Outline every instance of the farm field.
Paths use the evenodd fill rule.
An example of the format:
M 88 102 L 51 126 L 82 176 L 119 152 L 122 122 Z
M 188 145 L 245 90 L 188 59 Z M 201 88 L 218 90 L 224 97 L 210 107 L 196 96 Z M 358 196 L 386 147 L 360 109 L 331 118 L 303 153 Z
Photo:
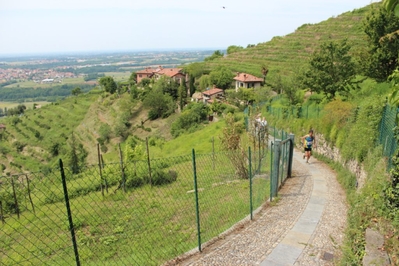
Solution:
M 24 104 L 27 108 L 28 109 L 33 109 L 33 105 L 35 104 L 39 105 L 44 106 L 48 104 L 50 104 L 50 102 L 46 101 L 28 102 L 19 103 L 13 102 L 1 102 L 0 100 L 0 108 L 2 109 L 7 108 L 7 109 L 16 107 L 20 104 Z
M 76 85 L 88 83 L 84 81 L 83 77 L 78 77 L 76 78 L 66 78 L 61 81 L 63 82 L 45 83 L 37 83 L 31 80 L 27 81 L 23 81 L 4 86 L 4 88 L 51 88 L 55 86 L 59 86 L 65 84 L 76 84 Z

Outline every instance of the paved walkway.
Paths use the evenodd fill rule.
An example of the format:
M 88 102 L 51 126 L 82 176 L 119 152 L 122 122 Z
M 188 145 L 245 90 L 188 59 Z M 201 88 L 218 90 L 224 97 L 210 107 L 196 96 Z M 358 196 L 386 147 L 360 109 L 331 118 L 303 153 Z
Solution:
M 279 192 L 279 200 L 274 202 L 271 207 L 268 203 L 260 212 L 255 215 L 253 220 L 239 226 L 230 233 L 221 237 L 213 243 L 204 247 L 202 253 L 197 253 L 185 259 L 175 263 L 175 265 L 227 265 L 231 266 L 254 265 L 333 265 L 335 259 L 340 256 L 340 246 L 343 241 L 347 210 L 345 194 L 336 179 L 335 173 L 323 163 L 313 158 L 307 163 L 303 160 L 301 151 L 296 150 L 294 154 L 293 177 L 286 180 L 284 185 Z
M 327 198 L 328 192 L 327 183 L 320 171 L 312 162 L 309 164 L 299 158 L 303 154 L 296 152 L 294 156 L 296 160 L 300 163 L 301 167 L 307 167 L 313 180 L 313 187 L 309 201 L 305 209 L 293 226 L 281 241 L 260 265 L 265 266 L 273 266 L 294 265 L 309 242 L 316 229 L 318 224 L 321 219 Z

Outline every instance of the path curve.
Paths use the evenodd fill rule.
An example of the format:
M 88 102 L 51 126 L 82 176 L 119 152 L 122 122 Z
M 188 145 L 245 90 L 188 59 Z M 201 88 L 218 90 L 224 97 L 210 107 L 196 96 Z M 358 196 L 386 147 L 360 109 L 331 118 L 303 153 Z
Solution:
M 312 157 L 308 165 L 303 159 L 300 151 L 294 150 L 293 177 L 287 180 L 279 193 L 279 200 L 271 205 L 265 207 L 255 216 L 254 220 L 235 230 L 230 234 L 203 249 L 202 253 L 198 253 L 176 264 L 181 266 L 214 265 L 266 265 L 334 265 L 334 260 L 341 256 L 340 246 L 343 242 L 346 225 L 347 207 L 345 193 L 336 179 L 336 174 L 325 164 Z

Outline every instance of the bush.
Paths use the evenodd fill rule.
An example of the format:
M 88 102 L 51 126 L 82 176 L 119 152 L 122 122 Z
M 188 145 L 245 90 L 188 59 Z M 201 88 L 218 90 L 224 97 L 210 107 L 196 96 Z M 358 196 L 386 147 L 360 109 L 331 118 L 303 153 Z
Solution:
M 15 141 L 13 144 L 13 145 L 16 149 L 17 152 L 22 152 L 23 148 L 27 145 L 19 141 Z
M 9 148 L 4 146 L 0 146 L 0 153 L 4 155 L 7 155 L 9 152 Z
M 159 117 L 158 113 L 156 109 L 150 109 L 148 113 L 148 119 L 152 120 L 156 120 L 155 119 L 159 118 Z
M 154 169 L 152 172 L 151 181 L 152 185 L 158 186 L 162 185 L 169 184 L 177 180 L 177 172 L 172 170 L 170 170 L 167 172 L 163 170 L 159 169 Z
M 201 103 L 192 103 L 187 106 L 187 107 L 181 114 L 172 124 L 171 129 L 171 133 L 173 137 L 177 137 L 178 136 L 183 132 L 189 129 L 194 126 L 196 126 L 207 118 L 208 111 L 208 107 L 205 105 Z
M 136 175 L 132 175 L 128 177 L 127 177 L 125 185 L 126 188 L 136 188 L 142 186 L 144 184 L 144 180 L 140 177 Z

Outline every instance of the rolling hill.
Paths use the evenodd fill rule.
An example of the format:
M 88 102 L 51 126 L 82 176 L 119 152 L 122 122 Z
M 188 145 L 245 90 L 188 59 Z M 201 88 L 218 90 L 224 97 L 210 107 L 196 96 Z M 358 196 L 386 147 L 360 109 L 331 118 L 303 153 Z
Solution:
M 165 120 L 146 121 L 141 128 L 141 122 L 146 120 L 147 111 L 142 108 L 141 103 L 131 101 L 128 94 L 124 94 L 120 97 L 106 95 L 96 90 L 78 97 L 70 97 L 65 100 L 45 106 L 40 109 L 28 110 L 23 117 L 9 117 L 1 120 L 7 127 L 6 131 L 1 132 L 0 155 L 0 174 L 13 173 L 24 171 L 36 171 L 53 165 L 60 154 L 64 153 L 67 148 L 67 142 L 73 131 L 88 153 L 88 163 L 97 163 L 97 140 L 100 136 L 101 126 L 106 124 L 113 132 L 117 125 L 121 123 L 121 116 L 128 112 L 129 120 L 126 135 L 133 134 L 142 139 L 151 136 L 157 136 L 167 140 L 171 140 L 170 125 L 178 113 Z M 306 63 L 307 59 L 321 42 L 331 39 L 337 40 L 347 38 L 353 46 L 352 53 L 356 54 L 365 49 L 366 45 L 365 35 L 362 29 L 362 20 L 365 16 L 376 4 L 372 4 L 363 8 L 357 9 L 326 20 L 316 24 L 305 24 L 301 26 L 294 32 L 285 36 L 275 37 L 270 41 L 258 44 L 215 60 L 203 62 L 207 67 L 227 66 L 233 71 L 245 72 L 261 76 L 261 66 L 265 65 L 270 69 L 267 79 L 272 79 L 280 75 L 290 75 L 298 71 Z M 105 145 L 104 151 L 110 154 L 110 158 L 117 159 L 117 144 L 123 140 L 114 134 L 110 134 L 110 140 Z

